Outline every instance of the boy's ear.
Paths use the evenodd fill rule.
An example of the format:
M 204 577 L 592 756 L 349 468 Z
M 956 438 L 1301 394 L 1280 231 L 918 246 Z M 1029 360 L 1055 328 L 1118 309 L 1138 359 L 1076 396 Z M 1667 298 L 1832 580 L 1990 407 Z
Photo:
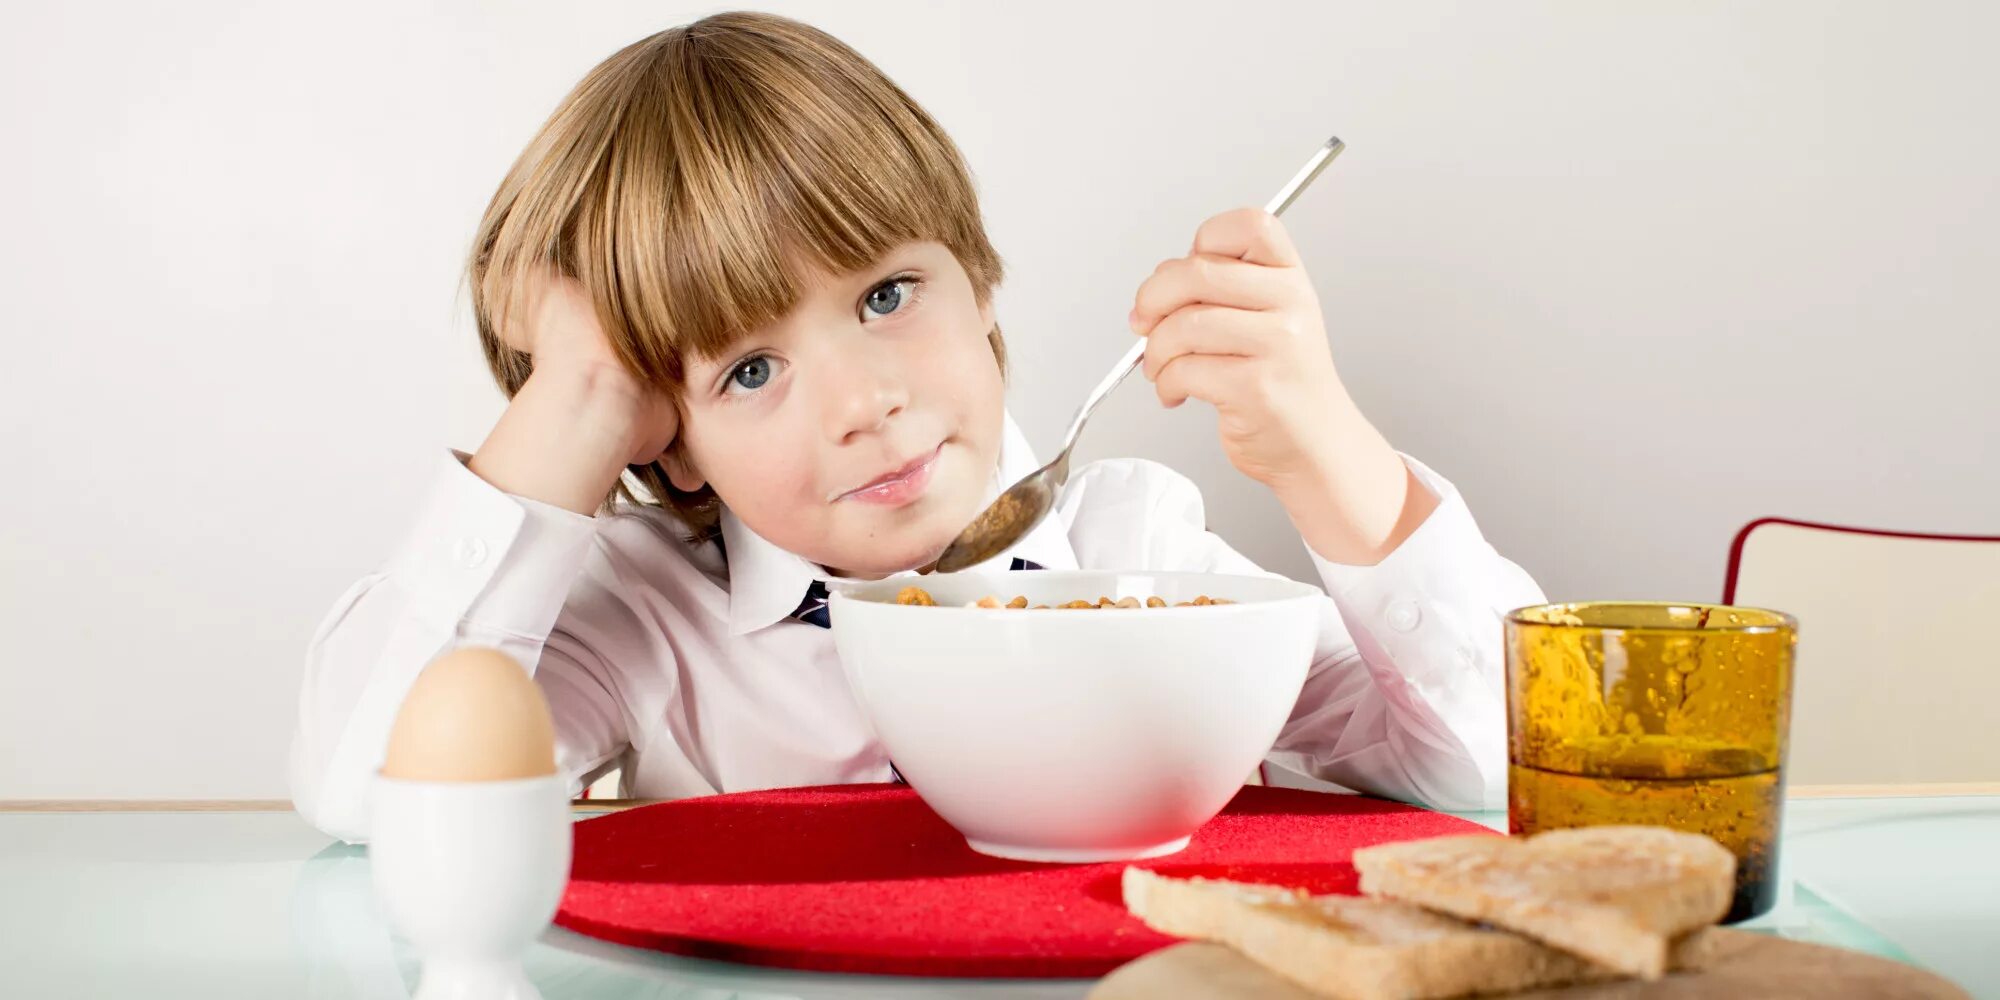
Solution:
M 677 439 L 660 458 L 661 463 L 667 472 L 669 481 L 675 489 L 690 493 L 700 490 L 705 484 L 705 479 L 688 456 L 680 443 Z

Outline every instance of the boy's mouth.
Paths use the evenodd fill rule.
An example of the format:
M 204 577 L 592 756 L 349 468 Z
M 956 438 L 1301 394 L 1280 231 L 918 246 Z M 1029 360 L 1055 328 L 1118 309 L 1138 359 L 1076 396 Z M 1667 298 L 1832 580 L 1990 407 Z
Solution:
M 832 501 L 853 500 L 888 506 L 902 506 L 915 500 L 924 492 L 942 448 L 941 444 L 904 464 L 860 486 L 832 497 Z

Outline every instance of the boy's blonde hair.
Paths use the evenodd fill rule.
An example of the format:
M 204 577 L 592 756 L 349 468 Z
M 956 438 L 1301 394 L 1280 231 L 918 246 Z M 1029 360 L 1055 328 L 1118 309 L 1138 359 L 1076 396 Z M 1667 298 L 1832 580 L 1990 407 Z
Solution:
M 733 11 L 667 30 L 627 46 L 590 71 L 562 103 L 508 172 L 483 216 L 468 265 L 479 339 L 490 368 L 510 400 L 531 374 L 531 361 L 499 336 L 537 268 L 552 264 L 588 290 L 613 351 L 638 377 L 679 399 L 690 354 L 715 360 L 743 333 L 783 317 L 800 299 L 804 265 L 837 275 L 866 267 L 901 243 L 932 239 L 951 249 L 983 307 L 1002 278 L 1002 263 L 986 237 L 971 179 L 956 146 L 922 108 L 860 54 L 819 29 L 775 15 Z M 679 491 L 659 463 L 630 467 L 606 502 L 664 503 L 700 538 L 714 533 L 721 507 L 712 490 Z M 1004 373 L 1005 351 L 997 325 L 988 337 Z

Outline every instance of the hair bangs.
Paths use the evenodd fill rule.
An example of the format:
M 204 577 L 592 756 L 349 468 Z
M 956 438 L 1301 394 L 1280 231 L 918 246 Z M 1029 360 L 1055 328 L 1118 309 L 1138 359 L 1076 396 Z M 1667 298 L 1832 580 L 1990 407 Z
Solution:
M 683 385 L 688 355 L 714 360 L 747 333 L 791 312 L 812 282 L 869 267 L 899 245 L 933 239 L 954 251 L 983 299 L 997 280 L 998 262 L 979 225 L 976 197 L 955 148 L 941 130 L 863 62 L 804 60 L 733 33 L 705 32 L 697 24 L 674 46 L 664 46 L 631 96 L 577 228 L 579 277 L 604 290 L 630 337 L 635 367 L 658 379 Z

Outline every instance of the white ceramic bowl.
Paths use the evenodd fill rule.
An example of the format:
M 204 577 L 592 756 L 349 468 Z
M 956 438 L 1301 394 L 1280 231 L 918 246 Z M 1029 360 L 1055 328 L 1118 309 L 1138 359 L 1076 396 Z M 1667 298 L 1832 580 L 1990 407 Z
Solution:
M 830 613 L 836 645 L 850 683 L 902 776 L 981 853 L 1023 860 L 1077 862 L 1155 857 L 1182 849 L 1194 831 L 1221 810 L 1267 754 L 1300 695 L 1318 631 L 1321 591 L 1281 578 L 1194 573 L 1029 571 L 901 577 L 846 587 L 832 596 Z M 961 606 L 989 594 L 1005 601 L 1018 594 L 1036 603 L 1157 595 L 1172 603 L 1204 595 L 1240 602 L 1223 606 L 1085 610 L 980 609 Z M 915 583 L 939 601 L 936 607 L 895 605 L 896 591 Z

